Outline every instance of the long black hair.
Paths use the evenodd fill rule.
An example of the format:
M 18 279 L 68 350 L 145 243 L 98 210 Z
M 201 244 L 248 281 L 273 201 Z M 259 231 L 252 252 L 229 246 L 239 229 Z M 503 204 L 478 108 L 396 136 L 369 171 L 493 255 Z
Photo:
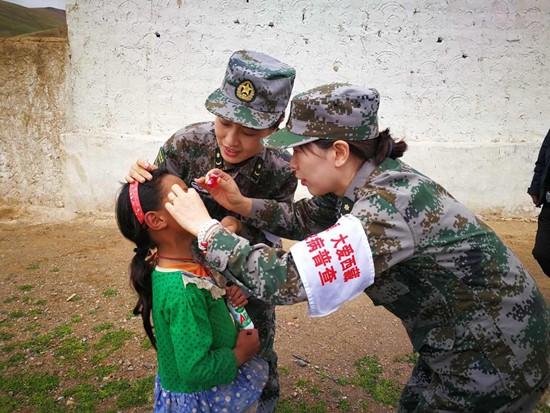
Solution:
M 135 254 L 130 263 L 129 270 L 131 284 L 138 294 L 138 300 L 133 310 L 134 315 L 141 315 L 145 331 L 152 345 L 156 350 L 156 342 L 151 321 L 152 299 L 152 280 L 151 275 L 155 265 L 154 260 L 147 260 L 150 250 L 155 246 L 149 235 L 146 224 L 140 224 L 132 208 L 129 190 L 131 184 L 125 183 L 119 190 L 116 202 L 116 218 L 119 229 L 124 237 L 136 244 Z M 169 172 L 164 168 L 160 168 L 152 172 L 153 180 L 138 184 L 138 196 L 144 214 L 150 211 L 157 211 L 161 209 L 163 193 L 161 185 L 161 177 Z

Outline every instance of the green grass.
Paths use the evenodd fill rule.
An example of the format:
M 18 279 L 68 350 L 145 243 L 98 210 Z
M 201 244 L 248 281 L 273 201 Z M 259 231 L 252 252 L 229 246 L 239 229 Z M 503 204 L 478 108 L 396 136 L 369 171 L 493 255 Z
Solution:
M 120 393 L 116 401 L 116 407 L 119 409 L 125 409 L 127 408 L 153 404 L 153 391 L 155 379 L 155 375 L 151 375 L 151 376 L 131 382 L 129 388 Z
M 109 297 L 113 297 L 118 295 L 118 291 L 115 289 L 108 289 L 103 292 L 103 296 L 107 298 Z
M 38 309 L 30 309 L 26 315 L 28 317 L 34 317 L 36 316 L 45 314 L 44 310 Z
M 16 318 L 20 318 L 25 317 L 25 313 L 24 312 L 20 310 L 17 310 L 9 313 L 9 317 L 13 319 Z
M 150 350 L 154 349 L 154 348 L 152 344 L 149 339 L 150 338 L 145 338 L 141 341 L 140 345 L 140 349 L 141 348 L 144 350 Z
M 48 373 L 40 373 L 36 374 L 15 374 L 11 376 L 5 376 L 0 379 L 0 390 L 6 393 L 11 392 L 14 396 L 31 397 L 37 394 L 44 394 L 56 389 L 59 385 L 59 377 L 56 375 L 51 375 Z
M 27 324 L 24 329 L 25 331 L 32 332 L 36 331 L 40 328 L 40 324 L 36 322 L 32 322 L 28 324 Z
M 395 357 L 393 360 L 395 362 L 405 362 L 414 365 L 417 363 L 418 359 L 418 353 L 409 353 L 399 357 Z
M 65 362 L 73 362 L 78 360 L 81 356 L 89 351 L 89 345 L 81 339 L 76 337 L 72 337 L 61 340 L 54 352 L 54 356 L 58 357 Z
M 102 386 L 97 387 L 89 383 L 83 383 L 67 390 L 62 395 L 73 398 L 77 405 L 77 412 L 95 412 L 98 404 L 110 398 L 116 398 L 115 406 L 119 409 L 125 409 L 147 405 L 152 405 L 153 401 L 154 375 L 133 381 L 124 380 L 112 381 Z
M 43 353 L 47 350 L 52 346 L 52 333 L 46 333 L 37 336 L 25 342 L 21 343 L 19 347 L 24 350 L 28 350 L 34 355 L 38 355 Z
M 19 297 L 14 296 L 2 301 L 6 304 L 17 302 L 23 303 L 28 307 L 24 310 L 14 308 L 9 312 L 4 312 L 4 319 L 0 324 L 0 413 L 19 411 L 30 411 L 37 413 L 109 412 L 114 413 L 152 405 L 155 374 L 151 372 L 146 376 L 132 380 L 126 376 L 124 366 L 119 364 L 119 355 L 128 341 L 134 339 L 137 333 L 124 329 L 115 329 L 115 324 L 106 322 L 88 328 L 84 335 L 75 334 L 76 324 L 83 320 L 83 316 L 75 315 L 66 323 L 44 330 L 32 317 L 45 313 L 40 309 L 29 307 L 34 304 L 44 306 L 46 300 L 37 300 L 27 293 L 35 287 L 27 285 L 17 287 L 26 294 Z M 58 368 L 53 372 L 46 360 L 53 356 Z M 106 365 L 104 358 L 117 354 L 112 364 Z M 152 348 L 146 339 L 141 344 L 144 352 Z M 115 290 L 107 290 L 106 296 L 113 296 L 117 294 Z M 150 352 L 148 356 L 154 359 L 155 355 Z
M 152 405 L 153 401 L 154 375 L 131 381 L 126 379 L 109 381 L 105 383 L 96 379 L 97 373 L 102 373 L 97 377 L 114 373 L 119 367 L 111 366 L 95 370 L 95 374 L 89 375 L 93 380 L 85 381 L 64 390 L 59 390 L 60 378 L 56 375 L 51 375 L 47 373 L 34 374 L 26 372 L 10 375 L 0 375 L 0 392 L 5 394 L 9 393 L 11 397 L 0 396 L 0 413 L 7 413 L 23 407 L 33 406 L 33 412 L 53 413 L 70 411 L 86 413 L 90 412 L 107 411 L 104 409 L 98 410 L 101 403 L 110 400 L 117 408 L 109 410 L 114 412 L 119 410 Z M 56 393 L 65 399 L 73 401 L 70 406 L 62 402 L 58 404 Z M 82 375 L 74 377 L 82 378 Z
M 93 384 L 85 382 L 87 383 L 82 383 L 74 387 L 68 389 L 63 392 L 63 396 L 72 398 L 76 404 L 76 411 L 84 413 L 90 412 L 94 412 L 96 409 L 96 405 L 101 401 L 96 388 Z
M 340 400 L 337 405 L 340 410 L 346 412 L 351 410 L 351 405 L 349 401 L 347 400 Z
M 373 356 L 367 356 L 357 360 L 355 364 L 358 375 L 351 380 L 353 384 L 361 388 L 376 401 L 391 406 L 397 406 L 401 391 L 401 386 L 396 382 L 382 377 L 383 369 L 377 357 Z
M 6 363 L 7 366 L 14 366 L 18 365 L 25 359 L 25 355 L 21 353 L 16 353 L 10 357 Z
M 0 341 L 7 341 L 11 340 L 14 336 L 14 334 L 6 332 L 0 332 Z
M 53 329 L 52 332 L 52 336 L 56 338 L 62 338 L 72 333 L 73 331 L 72 327 L 68 324 L 64 324 Z
M 99 332 L 109 330 L 113 328 L 115 326 L 111 323 L 103 323 L 99 325 L 92 328 L 93 331 L 95 332 Z
M 10 397 L 0 396 L 0 413 L 10 413 L 14 411 L 19 408 L 21 403 L 17 400 L 12 397 Z
M 121 330 L 115 331 L 108 332 L 100 338 L 100 340 L 93 346 L 94 350 L 100 350 L 92 358 L 92 363 L 97 364 L 110 355 L 118 350 L 123 346 L 124 342 L 133 338 L 136 334 L 133 332 L 126 330 Z
M 276 413 L 328 413 L 329 411 L 328 407 L 325 401 L 321 400 L 315 401 L 317 402 L 296 401 L 289 399 L 281 399 L 276 408 Z

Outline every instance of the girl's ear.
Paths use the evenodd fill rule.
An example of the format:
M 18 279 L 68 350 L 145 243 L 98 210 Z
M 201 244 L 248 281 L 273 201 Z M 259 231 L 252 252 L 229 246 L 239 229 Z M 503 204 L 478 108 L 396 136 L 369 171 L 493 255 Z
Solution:
M 146 213 L 144 217 L 144 221 L 148 228 L 149 228 L 156 231 L 165 228 L 167 224 L 167 221 L 165 217 L 160 213 L 156 211 L 150 211 Z
M 334 152 L 334 163 L 336 167 L 340 167 L 344 165 L 348 160 L 350 155 L 350 151 L 349 146 L 347 142 L 340 140 L 338 140 L 333 143 L 332 148 Z

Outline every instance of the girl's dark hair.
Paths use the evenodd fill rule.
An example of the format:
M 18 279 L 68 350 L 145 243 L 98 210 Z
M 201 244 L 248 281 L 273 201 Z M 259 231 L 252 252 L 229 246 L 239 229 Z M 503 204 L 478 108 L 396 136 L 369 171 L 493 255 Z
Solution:
M 402 140 L 396 142 L 391 135 L 389 128 L 388 128 L 383 131 L 375 138 L 362 141 L 353 141 L 342 139 L 348 143 L 351 152 L 365 160 L 373 159 L 376 165 L 381 164 L 385 158 L 389 157 L 392 159 L 402 157 L 408 146 L 406 142 Z M 311 142 L 321 148 L 326 149 L 332 146 L 335 140 L 323 139 L 322 139 Z
M 139 223 L 132 208 L 129 193 L 129 184 L 125 182 L 120 189 L 116 201 L 116 219 L 119 229 L 124 237 L 136 244 L 135 253 L 129 267 L 131 284 L 139 296 L 138 300 L 133 310 L 134 315 L 141 314 L 143 325 L 147 335 L 153 346 L 156 350 L 156 342 L 151 321 L 152 299 L 152 282 L 151 275 L 155 264 L 152 260 L 146 261 L 150 249 L 156 247 L 149 235 L 146 225 Z M 142 209 L 144 214 L 150 211 L 156 211 L 162 209 L 162 196 L 161 177 L 169 172 L 165 168 L 160 168 L 150 173 L 154 176 L 152 180 L 138 185 L 138 194 Z

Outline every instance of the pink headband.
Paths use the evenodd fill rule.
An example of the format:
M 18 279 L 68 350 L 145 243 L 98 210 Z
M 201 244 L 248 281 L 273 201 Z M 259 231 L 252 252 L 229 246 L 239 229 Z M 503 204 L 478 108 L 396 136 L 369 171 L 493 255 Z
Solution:
M 135 181 L 129 184 L 129 195 L 132 208 L 135 215 L 139 223 L 143 225 L 144 219 L 144 215 L 139 198 L 138 190 L 138 186 L 139 182 Z

